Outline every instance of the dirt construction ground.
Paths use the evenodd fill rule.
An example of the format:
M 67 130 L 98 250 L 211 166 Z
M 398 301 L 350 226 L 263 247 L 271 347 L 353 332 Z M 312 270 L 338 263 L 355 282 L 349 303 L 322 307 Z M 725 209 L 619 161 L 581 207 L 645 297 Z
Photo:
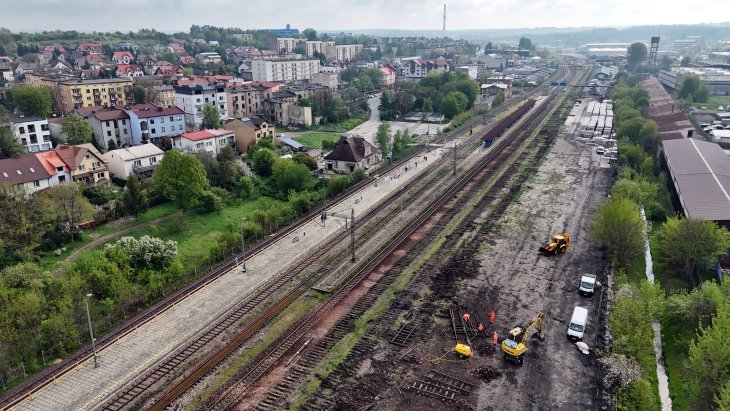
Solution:
M 411 410 L 475 409 L 480 410 L 575 410 L 608 409 L 607 394 L 600 389 L 602 376 L 594 354 L 583 355 L 567 338 L 566 331 L 574 307 L 578 305 L 588 308 L 589 316 L 584 342 L 590 347 L 605 351 L 605 304 L 601 287 L 591 299 L 579 296 L 577 290 L 581 273 L 595 273 L 601 283 L 606 284 L 607 262 L 601 250 L 588 235 L 591 215 L 606 197 L 611 184 L 612 170 L 594 154 L 592 148 L 576 142 L 569 135 L 557 138 L 536 173 L 525 182 L 521 192 L 508 208 L 480 246 L 474 262 L 479 268 L 463 275 L 442 270 L 404 293 L 398 301 L 416 298 L 413 304 L 418 329 L 405 349 L 387 343 L 394 329 L 380 335 L 377 349 L 361 365 L 354 381 L 335 389 L 339 409 L 359 409 L 352 405 L 378 402 L 374 409 Z M 530 338 L 523 366 L 504 361 L 501 349 L 491 341 L 496 330 L 500 343 L 512 327 L 524 325 L 540 311 L 544 311 L 544 343 Z M 485 325 L 485 333 L 471 340 L 476 353 L 471 360 L 459 360 L 452 351 L 455 343 L 448 308 L 458 306 L 477 317 Z M 422 381 L 432 369 L 476 385 L 469 395 L 458 395 L 455 401 L 443 402 L 436 396 L 424 396 L 409 387 L 416 380 Z M 550 257 L 538 254 L 538 248 L 564 229 L 570 233 L 571 244 L 567 254 Z M 488 382 L 479 378 L 474 371 L 482 366 L 497 371 Z M 495 310 L 495 323 L 490 325 L 488 319 L 490 310 Z

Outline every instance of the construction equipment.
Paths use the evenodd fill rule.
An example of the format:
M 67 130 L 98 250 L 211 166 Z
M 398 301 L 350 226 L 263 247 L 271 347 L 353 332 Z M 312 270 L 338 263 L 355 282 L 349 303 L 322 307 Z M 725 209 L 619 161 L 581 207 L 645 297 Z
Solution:
M 463 359 L 472 357 L 473 356 L 473 352 L 470 346 L 465 344 L 457 343 L 454 349 L 458 356 Z
M 561 254 L 566 252 L 569 246 L 569 235 L 566 230 L 562 235 L 554 235 L 551 243 L 544 247 L 540 247 L 539 251 L 546 255 L 554 255 Z
M 505 360 L 516 362 L 520 365 L 524 363 L 524 357 L 528 348 L 526 344 L 530 330 L 535 326 L 535 333 L 531 336 L 543 342 L 545 339 L 542 333 L 543 319 L 543 312 L 539 312 L 525 327 L 516 327 L 509 331 L 508 338 L 503 341 L 501 345 L 504 355 Z

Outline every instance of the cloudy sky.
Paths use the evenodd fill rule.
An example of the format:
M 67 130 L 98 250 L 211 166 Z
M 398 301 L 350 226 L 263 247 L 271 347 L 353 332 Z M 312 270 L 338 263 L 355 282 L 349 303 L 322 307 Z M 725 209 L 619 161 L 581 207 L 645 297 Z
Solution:
M 0 27 L 6 27 L 14 31 L 37 31 L 57 29 L 73 29 L 81 31 L 128 31 L 146 27 L 163 31 L 188 30 L 192 24 L 248 28 L 267 28 L 282 27 L 287 24 L 300 29 L 311 27 L 319 30 L 376 29 L 388 28 L 411 29 L 440 29 L 444 0 L 160 0 L 0 0 Z M 730 21 L 730 1 L 726 0 L 451 0 L 447 2 L 447 30 L 498 28 L 615 26 L 650 24 L 671 24 L 712 23 Z

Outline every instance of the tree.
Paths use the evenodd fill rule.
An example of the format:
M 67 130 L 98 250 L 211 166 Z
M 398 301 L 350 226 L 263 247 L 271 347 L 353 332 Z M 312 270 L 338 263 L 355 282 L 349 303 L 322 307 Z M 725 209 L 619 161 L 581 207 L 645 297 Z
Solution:
M 3 211 L 0 215 L 0 253 L 30 252 L 38 248 L 46 233 L 50 228 L 46 222 L 40 204 L 36 201 L 17 196 L 7 187 L 0 187 L 0 205 Z
M 485 46 L 484 51 L 485 54 L 489 54 L 493 50 L 493 46 L 490 40 Z
M 699 270 L 707 267 L 711 264 L 720 256 L 725 255 L 730 247 L 730 232 L 712 221 L 689 218 L 683 219 L 674 217 L 668 219 L 662 226 L 658 235 L 659 240 L 656 250 L 658 262 L 665 268 L 680 274 L 687 280 L 690 285 L 694 285 L 700 281 Z
M 281 193 L 287 193 L 291 190 L 296 191 L 302 191 L 305 187 L 310 178 L 310 171 L 305 165 L 296 163 L 290 159 L 283 159 L 276 159 L 272 167 L 272 174 L 274 183 Z
M 367 70 L 364 74 L 367 75 L 370 79 L 373 85 L 376 87 L 383 81 L 384 75 L 382 71 L 380 69 L 376 68 L 372 68 Z
M 238 182 L 243 174 L 236 152 L 232 147 L 226 146 L 221 149 L 216 158 L 217 162 L 214 179 L 214 184 L 227 190 L 232 190 Z
M 79 115 L 73 114 L 63 119 L 62 126 L 62 132 L 66 134 L 68 143 L 74 145 L 87 143 L 91 142 L 93 135 L 93 130 L 87 121 Z
M 318 36 L 317 31 L 311 28 L 308 28 L 303 30 L 301 34 L 305 38 L 310 41 L 314 41 L 318 40 Z
M 135 84 L 133 90 L 134 99 L 135 103 L 144 103 L 146 100 L 146 90 L 143 86 L 139 84 Z
M 294 47 L 293 51 L 295 54 L 304 55 L 306 55 L 306 47 L 302 45 L 301 45 Z
M 214 192 L 210 190 L 205 190 L 201 195 L 198 200 L 197 207 L 199 212 L 209 213 L 215 211 L 219 211 L 224 208 L 224 204 L 223 199 Z
M 158 238 L 145 235 L 138 239 L 128 236 L 122 237 L 113 244 L 107 244 L 104 248 L 104 253 L 113 261 L 121 255 L 127 260 L 129 266 L 137 270 L 153 269 L 160 271 L 165 271 L 171 266 L 177 255 L 177 242 L 171 240 L 165 241 Z
M 265 177 L 271 175 L 272 171 L 272 167 L 274 163 L 275 157 L 274 152 L 267 148 L 262 148 L 255 151 L 252 156 L 253 170 L 260 176 Z
M 591 236 L 609 249 L 617 268 L 628 271 L 639 262 L 644 253 L 643 225 L 638 206 L 632 201 L 625 197 L 612 198 L 600 206 L 593 216 L 593 220 L 590 229 Z
M 378 127 L 377 132 L 375 137 L 375 141 L 378 147 L 385 156 L 391 151 L 390 141 L 391 143 L 391 128 L 389 123 L 385 122 L 381 122 L 381 123 Z
M 316 170 L 319 166 L 316 160 L 308 154 L 303 152 L 299 152 L 294 154 L 292 158 L 293 161 L 298 164 L 302 164 L 306 166 L 310 171 Z
M 209 128 L 217 129 L 221 127 L 220 114 L 218 108 L 214 105 L 209 103 L 209 104 L 204 105 L 202 110 L 203 116 L 202 121 L 204 127 Z
M 689 56 L 684 56 L 681 60 L 680 65 L 683 67 L 687 67 L 690 65 L 691 61 L 691 57 Z
M 187 67 L 183 69 L 183 77 L 192 77 L 194 74 L 193 68 Z
M 109 139 L 107 142 L 107 148 L 109 151 L 118 149 L 118 147 L 116 141 L 113 139 Z
M 52 113 L 53 93 L 50 87 L 46 86 L 24 85 L 9 90 L 14 107 L 17 107 L 23 114 L 43 117 L 47 117 Z
M 686 99 L 690 99 L 695 102 L 703 102 L 707 100 L 709 93 L 706 86 L 701 81 L 698 75 L 694 74 L 690 74 L 685 77 L 679 90 L 679 97 Z
M 646 60 L 648 53 L 647 48 L 645 44 L 640 42 L 633 42 L 628 48 L 628 55 L 627 59 L 628 65 L 630 70 L 635 70 L 640 64 Z
M 366 92 L 370 91 L 374 89 L 374 85 L 369 76 L 363 75 L 359 77 L 355 83 L 355 85 L 358 91 L 362 92 Z
M 719 308 L 717 313 L 712 320 L 711 326 L 707 327 L 700 325 L 697 337 L 690 342 L 686 369 L 690 377 L 689 390 L 691 399 L 690 403 L 695 404 L 697 409 L 712 409 L 715 394 L 730 380 L 730 355 L 728 351 L 727 342 L 730 338 L 730 308 L 727 304 Z
M 0 106 L 0 159 L 3 159 L 13 157 L 17 157 L 27 152 L 25 148 L 20 143 L 16 137 L 11 127 L 10 118 L 4 108 Z
M 528 50 L 533 51 L 535 50 L 535 46 L 530 39 L 525 37 L 521 37 L 519 40 L 518 49 L 521 50 Z
M 164 196 L 172 201 L 182 209 L 186 210 L 196 205 L 198 199 L 209 186 L 203 166 L 195 157 L 182 154 L 175 150 L 169 150 L 165 155 L 159 166 L 154 173 L 154 182 L 156 187 L 162 192 Z
M 142 186 L 136 175 L 131 174 L 124 188 L 124 193 L 122 198 L 122 202 L 128 214 L 134 215 L 135 217 L 147 210 L 148 204 L 147 191 L 142 189 Z
M 453 117 L 466 109 L 468 105 L 468 99 L 466 95 L 459 91 L 452 91 L 445 96 L 441 101 L 439 105 L 439 111 L 443 114 L 449 119 Z
M 83 222 L 92 218 L 94 210 L 93 207 L 82 193 L 82 189 L 79 183 L 68 182 L 57 186 L 53 186 L 46 189 L 39 193 L 39 199 L 50 216 L 55 218 L 66 224 L 66 228 L 71 234 L 72 242 L 74 239 L 74 234 L 77 230 L 78 225 Z
M 501 105 L 505 100 L 505 96 L 503 92 L 501 91 L 499 91 L 495 96 L 495 98 L 493 102 L 493 106 L 495 107 Z

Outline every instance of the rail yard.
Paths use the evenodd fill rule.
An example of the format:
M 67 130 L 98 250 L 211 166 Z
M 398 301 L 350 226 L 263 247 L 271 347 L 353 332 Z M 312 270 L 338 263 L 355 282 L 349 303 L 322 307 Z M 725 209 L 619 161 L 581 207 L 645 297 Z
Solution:
M 255 259 L 284 244 L 308 245 L 289 262 L 262 279 L 236 301 L 227 302 L 209 322 L 191 327 L 190 336 L 155 354 L 145 367 L 129 368 L 105 394 L 69 404 L 72 409 L 93 399 L 98 405 L 90 408 L 110 410 L 135 409 L 483 409 L 551 408 L 586 409 L 599 405 L 606 395 L 599 390 L 595 364 L 564 337 L 574 305 L 588 306 L 592 316 L 584 340 L 590 346 L 603 347 L 605 318 L 601 318 L 602 289 L 591 300 L 581 300 L 577 292 L 579 274 L 593 271 L 604 284 L 606 262 L 587 234 L 587 217 L 609 190 L 611 169 L 599 166 L 591 150 L 576 144 L 563 124 L 574 101 L 564 88 L 541 88 L 533 94 L 471 122 L 427 148 L 384 170 L 248 251 L 249 271 L 266 271 Z M 101 360 L 105 351 L 133 337 L 201 292 L 241 272 L 238 257 L 98 341 Z M 91 349 L 79 352 L 19 387 L 0 406 L 4 409 L 42 409 L 36 401 L 74 372 L 91 367 Z M 522 366 L 505 361 L 499 344 L 516 325 L 524 326 L 540 311 L 546 342 L 529 339 Z M 570 232 L 570 246 L 563 255 L 547 256 L 537 252 L 554 234 Z M 581 82 L 588 73 L 576 67 L 562 66 L 559 75 L 562 82 Z M 456 344 L 467 345 L 472 352 L 463 357 L 453 351 Z

